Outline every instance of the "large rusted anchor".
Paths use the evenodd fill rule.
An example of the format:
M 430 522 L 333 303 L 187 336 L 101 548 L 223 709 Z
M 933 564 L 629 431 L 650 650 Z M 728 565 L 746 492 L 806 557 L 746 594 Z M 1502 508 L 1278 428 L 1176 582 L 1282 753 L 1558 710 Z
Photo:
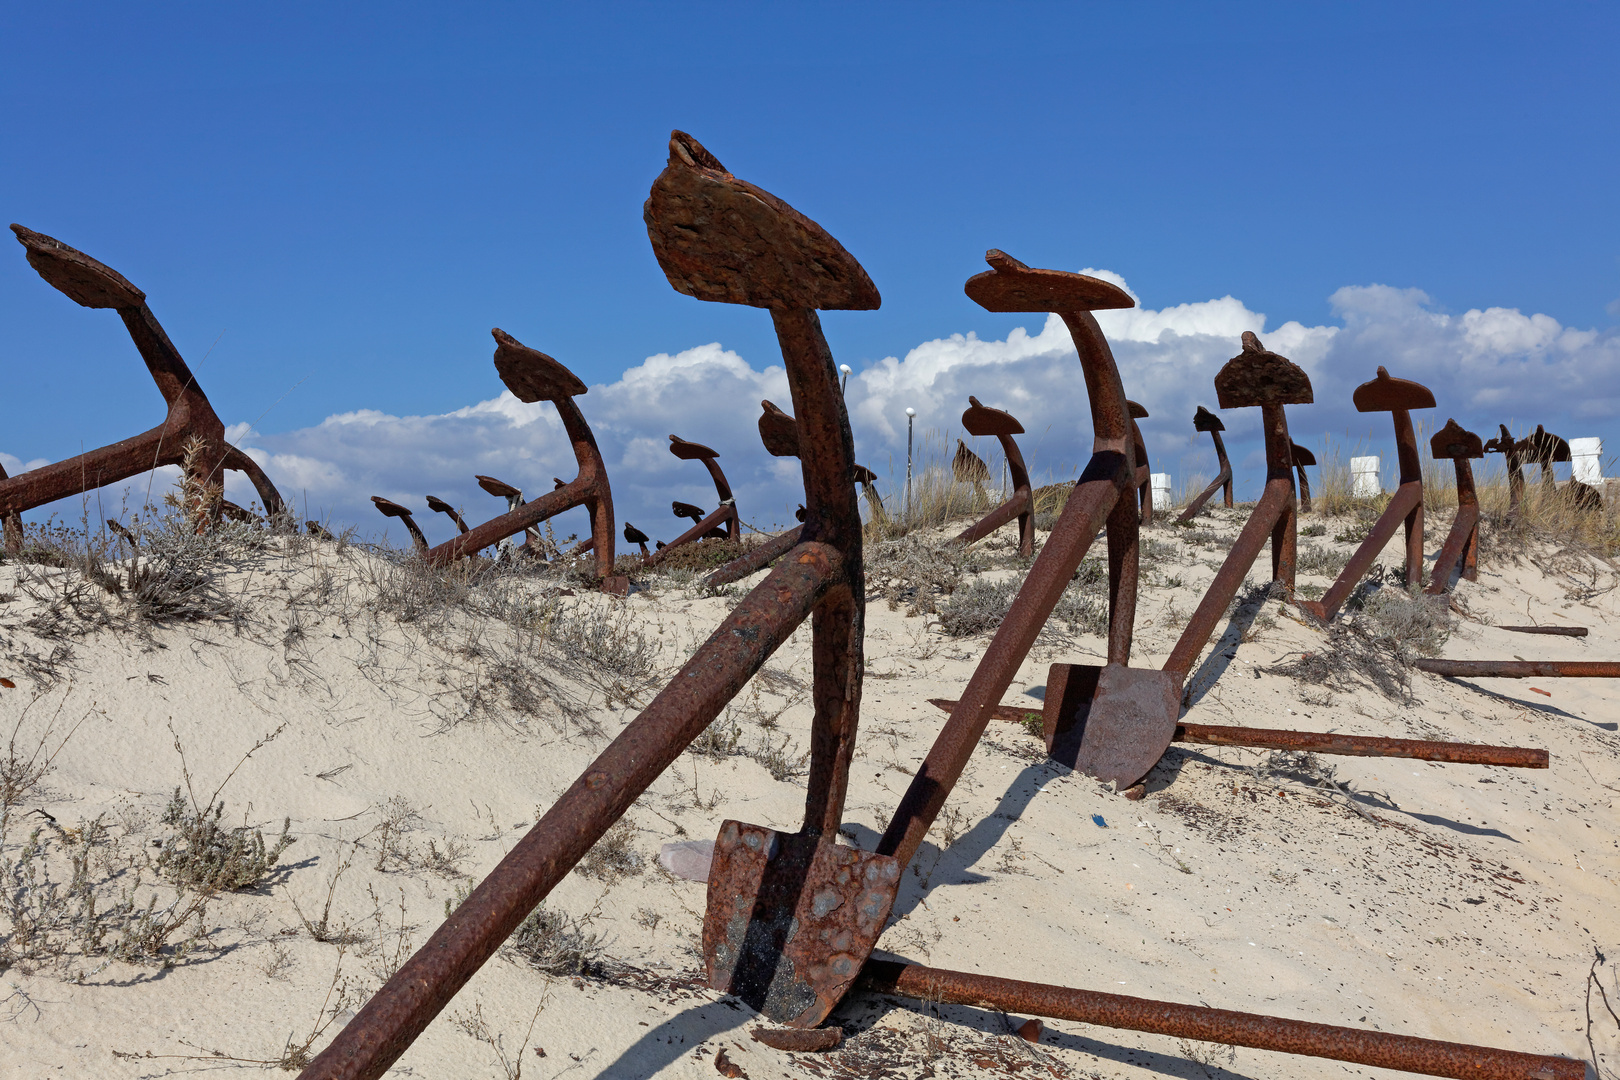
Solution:
M 1196 431 L 1206 431 L 1211 434 L 1220 468 L 1215 478 L 1200 495 L 1196 497 L 1177 518 L 1178 523 L 1190 522 L 1200 512 L 1207 501 L 1220 489 L 1223 493 L 1224 506 L 1230 509 L 1233 505 L 1233 474 L 1220 432 L 1225 430 L 1223 421 L 1199 404 L 1193 422 Z
M 737 607 L 661 693 L 623 731 L 408 962 L 385 984 L 304 1072 L 304 1077 L 379 1077 L 530 911 L 715 717 L 805 618 L 812 618 L 815 713 L 804 829 L 789 835 L 732 821 L 723 825 L 715 853 L 704 947 L 711 984 L 802 1025 L 815 1025 L 852 984 L 887 916 L 901 868 L 895 859 L 836 845 L 861 697 L 863 634 L 862 528 L 853 483 L 853 442 L 833 361 L 815 309 L 873 309 L 880 295 L 856 260 L 819 226 L 768 192 L 733 176 L 693 138 L 677 131 L 671 138 L 669 163 L 654 185 L 644 213 L 655 254 L 674 288 L 699 299 L 768 308 L 778 333 L 796 413 L 807 508 L 801 541 Z M 491 540 L 523 526 L 515 514 L 492 523 Z M 726 882 L 735 892 L 716 896 L 717 882 Z
M 1433 567 L 1427 593 L 1433 595 L 1445 593 L 1451 588 L 1451 572 L 1461 564 L 1460 577 L 1469 581 L 1477 580 L 1479 506 L 1470 459 L 1483 458 L 1485 452 L 1479 436 L 1462 428 L 1454 419 L 1448 418 L 1446 426 L 1431 439 L 1431 454 L 1436 459 L 1450 458 L 1454 465 L 1458 502 L 1456 517 Z
M 191 371 L 148 306 L 143 292 L 110 267 L 50 237 L 13 223 L 11 228 L 26 251 L 28 261 L 44 280 L 81 306 L 116 310 L 169 408 L 163 422 L 145 433 L 7 479 L 0 470 L 0 512 L 8 551 L 22 547 L 21 512 L 123 480 L 165 465 L 184 465 L 190 440 L 201 442 L 201 451 L 193 460 L 193 480 L 204 487 L 220 482 L 223 469 L 245 472 L 255 487 L 265 512 L 273 521 L 285 513 L 280 494 L 256 462 L 224 439 L 224 428 Z M 209 508 L 210 517 L 216 521 L 223 504 Z
M 1404 524 L 1406 545 L 1404 582 L 1410 587 L 1422 585 L 1423 561 L 1423 506 L 1422 475 L 1416 439 L 1410 415 L 1411 409 L 1432 408 L 1436 405 L 1432 392 L 1417 382 L 1391 377 L 1383 366 L 1378 367 L 1376 378 L 1357 387 L 1352 399 L 1359 412 L 1392 412 L 1400 471 L 1400 484 L 1366 540 L 1360 545 L 1327 593 L 1318 601 L 1301 601 L 1298 606 L 1323 623 L 1332 619 L 1390 540 L 1397 526 Z
M 1560 493 L 1576 508 L 1588 510 L 1601 509 L 1602 497 L 1596 489 L 1572 477 L 1562 489 L 1558 488 L 1554 477 L 1553 464 L 1571 462 L 1571 449 L 1567 440 L 1544 430 L 1539 424 L 1535 431 L 1519 443 L 1518 452 L 1526 462 L 1538 465 L 1540 469 L 1540 483 L 1547 494 Z
M 960 543 L 969 544 L 985 537 L 1015 518 L 1019 525 L 1019 554 L 1026 558 L 1032 556 L 1034 547 L 1033 500 L 1031 482 L 1019 448 L 1013 436 L 1024 433 L 1021 423 L 1005 411 L 983 406 L 976 397 L 969 396 L 970 407 L 963 413 L 962 422 L 965 429 L 976 437 L 995 437 L 999 440 L 1013 485 L 1013 492 L 1009 498 L 955 538 Z M 956 470 L 957 480 L 988 480 L 988 467 L 959 440 L 959 448 L 953 469 L 959 461 L 964 464 Z M 964 454 L 971 459 L 971 463 L 964 461 Z
M 586 385 L 556 359 L 526 346 L 498 328 L 491 330 L 497 344 L 493 361 L 503 382 L 519 400 L 526 402 L 550 401 L 558 411 L 580 469 L 577 477 L 526 503 L 520 489 L 491 477 L 477 477 L 483 489 L 508 500 L 509 512 L 469 529 L 455 516 L 460 533 L 452 539 L 423 551 L 423 556 L 431 565 L 444 565 L 521 533 L 530 532 L 538 523 L 577 506 L 585 506 L 591 519 L 591 536 L 574 551 L 594 551 L 596 575 L 603 590 L 620 596 L 628 592 L 628 578 L 613 574 L 615 547 L 613 502 L 606 469 L 589 426 L 573 399 L 588 392 Z M 536 546 L 539 537 L 531 533 L 528 543 Z
M 650 567 L 662 561 L 668 553 L 682 546 L 707 538 L 738 540 L 740 536 L 740 521 L 733 492 L 717 461 L 718 452 L 704 445 L 688 441 L 670 434 L 670 451 L 677 459 L 702 461 L 709 473 L 716 489 L 719 507 L 706 515 L 699 507 L 678 501 L 672 501 L 672 510 L 676 517 L 693 520 L 693 526 L 674 540 L 661 546 L 644 560 L 644 566 Z

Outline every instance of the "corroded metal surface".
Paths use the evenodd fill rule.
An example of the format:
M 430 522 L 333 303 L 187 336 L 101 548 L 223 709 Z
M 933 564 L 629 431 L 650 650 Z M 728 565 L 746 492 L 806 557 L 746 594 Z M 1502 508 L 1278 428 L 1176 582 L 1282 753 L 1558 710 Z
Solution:
M 1177 723 L 1171 742 L 1319 753 L 1340 756 L 1389 757 L 1452 763 L 1540 769 L 1549 768 L 1549 752 L 1539 749 L 1439 741 L 1360 736 L 1227 725 Z M 1047 732 L 1047 749 L 1053 750 L 1058 739 L 1078 725 L 1088 724 L 1087 705 L 1102 669 L 1099 665 L 1053 664 L 1048 677 L 1046 707 L 1038 708 L 1000 705 L 991 710 L 994 718 L 1024 725 L 1040 723 Z M 928 703 L 949 713 L 958 703 L 947 699 L 928 699 Z
M 985 462 L 966 445 L 959 437 L 956 451 L 952 460 L 952 472 L 954 480 L 959 483 L 981 486 L 990 480 L 989 469 Z
M 801 1028 L 774 1028 L 754 1027 L 749 1031 L 755 1040 L 775 1049 L 791 1052 L 822 1052 L 836 1048 L 842 1042 L 843 1032 L 839 1026 L 807 1029 Z
M 1309 513 L 1312 509 L 1310 489 L 1307 475 L 1304 469 L 1308 466 L 1315 466 L 1317 462 L 1314 453 L 1307 448 L 1294 443 L 1292 447 L 1293 459 L 1297 474 L 1299 489 L 1298 498 L 1300 513 Z
M 713 852 L 703 930 L 703 949 L 710 987 L 732 994 L 775 1022 L 799 1026 L 818 1023 L 846 994 L 882 931 L 894 899 L 902 867 L 893 858 L 839 845 L 827 836 L 784 833 L 731 820 L 723 822 Z
M 1233 507 L 1233 474 L 1221 434 L 1225 430 L 1223 421 L 1199 404 L 1193 421 L 1195 430 L 1209 432 L 1212 437 L 1219 466 L 1217 475 L 1204 491 L 1191 502 L 1177 518 L 1177 522 L 1187 522 L 1196 517 L 1217 490 L 1222 490 L 1224 507 L 1229 508 Z
M 1483 660 L 1471 661 L 1430 658 L 1420 658 L 1413 661 L 1413 665 L 1420 670 L 1438 675 L 1469 678 L 1480 677 L 1523 678 L 1534 677 L 1569 677 L 1620 678 L 1620 662 L 1592 661 L 1519 661 Z
M 162 423 L 142 434 L 8 478 L 0 470 L 0 513 L 7 550 L 19 551 L 23 540 L 21 512 L 147 472 L 158 466 L 186 464 L 188 442 L 199 440 L 201 452 L 192 459 L 193 480 L 206 487 L 221 482 L 224 469 L 243 471 L 253 483 L 267 516 L 276 521 L 287 512 L 278 491 L 254 461 L 224 439 L 224 427 L 183 358 L 147 305 L 144 293 L 112 268 L 51 237 L 15 224 L 10 226 L 25 249 L 27 261 L 45 281 L 82 306 L 116 310 L 169 409 Z
M 1485 450 L 1479 436 L 1462 428 L 1454 419 L 1448 418 L 1447 425 L 1430 440 L 1432 457 L 1453 459 L 1458 500 L 1458 509 L 1451 528 L 1431 571 L 1431 581 L 1425 592 L 1433 596 L 1449 591 L 1452 571 L 1460 566 L 1460 577 L 1467 580 L 1477 580 L 1479 506 L 1470 459 L 1483 458 Z
M 1423 527 L 1424 513 L 1421 468 L 1410 409 L 1435 407 L 1434 397 L 1428 389 L 1413 381 L 1391 377 L 1381 365 L 1374 379 L 1360 385 L 1353 395 L 1354 404 L 1360 412 L 1388 411 L 1392 413 L 1399 461 L 1399 487 L 1369 534 L 1323 597 L 1317 601 L 1301 601 L 1299 607 L 1324 624 L 1333 618 L 1391 538 L 1397 526 L 1405 527 L 1405 583 L 1409 588 L 1423 584 Z
M 1345 1027 L 964 973 L 899 962 L 873 960 L 862 973 L 862 984 L 877 992 L 1017 1014 L 1031 1014 L 1113 1028 L 1149 1032 L 1233 1046 L 1243 1046 L 1464 1080 L 1582 1080 L 1587 1066 L 1579 1059 L 1526 1053 Z
M 1266 444 L 1268 479 L 1259 500 L 1160 671 L 1135 670 L 1110 664 L 1098 678 L 1075 767 L 1098 778 L 1113 781 L 1120 792 L 1134 785 L 1153 768 L 1174 736 L 1185 681 L 1268 539 L 1271 545 L 1273 581 L 1281 582 L 1288 597 L 1293 595 L 1297 519 L 1293 481 L 1293 445 L 1288 433 L 1285 405 L 1311 402 L 1313 392 L 1303 372 L 1288 359 L 1265 349 L 1256 335 L 1246 331 L 1242 337 L 1242 351 L 1222 367 L 1215 380 L 1223 408 L 1260 405 Z
M 1498 625 L 1497 629 L 1519 633 L 1579 637 L 1587 637 L 1589 632 L 1588 628 L 1575 626 L 1518 626 Z
M 1007 412 L 982 405 L 976 397 L 969 396 L 970 407 L 962 416 L 963 426 L 971 435 L 997 437 L 1014 487 L 1010 497 L 956 537 L 956 541 L 964 544 L 976 542 L 1016 518 L 1019 523 L 1019 552 L 1024 558 L 1033 555 L 1034 535 L 1032 486 L 1021 452 L 1013 436 L 1024 432 L 1023 426 Z M 958 460 L 966 451 L 987 480 L 988 468 L 959 441 Z M 959 470 L 958 479 L 964 479 Z
M 1094 453 L 963 693 L 905 793 L 877 848 L 908 864 L 965 767 L 989 719 L 1100 529 L 1107 527 L 1110 562 L 1110 620 L 1108 660 L 1121 664 L 1128 663 L 1135 603 L 1138 565 L 1138 514 L 1128 495 L 1135 487 L 1134 444 L 1126 401 L 1112 353 L 1090 310 L 1133 306 L 1130 296 L 1109 283 L 1083 275 L 1030 268 L 997 249 L 985 256 L 991 270 L 967 281 L 966 295 L 990 311 L 1054 311 L 1064 320 L 1075 343 L 1087 389 L 1094 430 Z
M 1499 424 L 1499 437 L 1488 440 L 1483 447 L 1485 453 L 1503 453 L 1509 486 L 1509 509 L 1510 513 L 1516 510 L 1523 496 L 1524 486 L 1521 458 L 1519 452 L 1519 442 L 1513 437 L 1506 424 Z
M 444 514 L 451 518 L 458 528 L 459 532 L 464 533 L 469 531 L 468 527 L 462 517 L 453 506 L 444 500 L 432 495 L 427 495 L 426 501 L 430 509 L 436 512 Z
M 1135 452 L 1136 468 L 1135 478 L 1139 503 L 1140 524 L 1151 525 L 1153 511 L 1151 493 L 1151 466 L 1142 436 L 1135 420 L 1149 417 L 1148 409 L 1134 401 L 1127 400 L 1127 408 L 1131 418 L 1130 423 Z
M 840 824 L 859 712 L 864 658 L 860 519 L 853 484 L 853 442 L 832 357 L 810 303 L 876 306 L 876 293 L 857 264 L 818 228 L 775 198 L 729 176 L 697 142 L 678 132 L 671 137 L 671 156 L 644 210 L 650 236 L 673 286 L 703 298 L 747 302 L 770 307 L 802 433 L 801 448 L 808 512 L 799 544 L 744 598 L 674 678 L 599 756 L 434 934 L 371 999 L 303 1073 L 306 1078 L 372 1078 L 380 1077 L 527 915 L 655 779 L 683 752 L 807 616 L 813 620 L 813 718 L 803 837 L 830 836 Z M 811 1007 L 795 1019 L 803 1027 L 820 1022 Z M 755 904 L 754 917 L 770 925 L 776 913 Z M 571 483 L 524 508 L 568 495 Z M 865 291 L 836 290 L 840 283 L 865 283 Z M 739 272 L 738 265 L 759 267 L 758 274 Z M 866 953 L 850 952 L 857 968 Z

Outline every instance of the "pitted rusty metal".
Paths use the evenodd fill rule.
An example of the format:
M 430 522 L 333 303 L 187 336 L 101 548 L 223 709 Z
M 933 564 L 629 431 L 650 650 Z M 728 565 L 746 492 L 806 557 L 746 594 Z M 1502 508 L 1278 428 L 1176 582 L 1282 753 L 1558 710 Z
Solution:
M 1221 434 L 1225 430 L 1223 422 L 1203 406 L 1199 404 L 1193 422 L 1195 431 L 1211 433 L 1220 469 L 1215 478 L 1200 495 L 1196 497 L 1178 517 L 1177 521 L 1183 523 L 1193 520 L 1217 490 L 1222 490 L 1224 506 L 1230 509 L 1233 505 L 1233 474 Z
M 622 596 L 628 591 L 628 578 L 614 574 L 615 543 L 613 502 L 606 468 L 590 427 L 573 399 L 587 392 L 587 386 L 555 358 L 524 345 L 497 327 L 491 332 L 497 344 L 493 360 L 499 377 L 516 398 L 527 403 L 550 401 L 557 410 L 580 470 L 576 478 L 535 499 L 524 502 L 519 488 L 490 477 L 478 476 L 479 485 L 492 494 L 509 500 L 509 511 L 428 550 L 424 556 L 433 565 L 444 565 L 523 532 L 531 534 L 525 545 L 538 553 L 539 534 L 529 532 L 539 523 L 577 506 L 584 506 L 591 517 L 591 536 L 572 553 L 594 552 L 596 577 L 603 591 Z
M 1542 749 L 1438 741 L 1361 736 L 1223 725 L 1177 723 L 1172 742 L 1315 753 L 1342 756 L 1403 758 L 1450 763 L 1541 769 L 1549 768 L 1550 755 Z M 1086 711 L 1101 669 L 1094 665 L 1054 664 L 1048 674 L 1046 698 L 1041 708 L 999 705 L 992 712 L 993 718 L 1023 725 L 1038 724 L 1056 732 L 1067 732 L 1086 723 Z M 947 699 L 928 699 L 928 703 L 949 713 L 958 703 Z
M 112 268 L 51 237 L 13 223 L 12 228 L 30 264 L 46 282 L 82 306 L 116 310 L 169 409 L 162 423 L 144 433 L 10 478 L 0 471 L 0 513 L 7 550 L 18 551 L 23 541 L 21 512 L 147 472 L 161 465 L 185 466 L 188 441 L 199 440 L 202 451 L 192 458 L 193 480 L 205 488 L 221 483 L 224 469 L 242 471 L 253 484 L 266 513 L 274 521 L 287 512 L 278 491 L 255 461 L 224 439 L 224 427 L 183 358 L 147 305 L 145 294 Z M 211 512 L 217 521 L 219 506 Z
M 1374 379 L 1357 387 L 1352 400 L 1360 412 L 1392 412 L 1400 467 L 1399 487 L 1369 534 L 1320 601 L 1303 601 L 1298 605 L 1323 624 L 1332 619 L 1390 540 L 1397 526 L 1404 525 L 1406 545 L 1405 582 L 1408 587 L 1421 586 L 1423 570 L 1423 501 L 1421 464 L 1410 409 L 1435 407 L 1433 394 L 1419 383 L 1390 376 L 1381 365 Z
M 1244 1046 L 1462 1080 L 1582 1080 L 1587 1065 L 1579 1059 L 1526 1053 L 1387 1033 L 1007 979 L 891 961 L 871 961 L 863 973 L 862 983 L 875 992 L 897 994 L 930 1002 L 961 1004 L 997 1012 L 1041 1016 L 1107 1027 L 1149 1032 L 1233 1046 Z
M 1620 678 L 1620 662 L 1598 661 L 1513 661 L 1485 660 L 1469 661 L 1434 658 L 1420 658 L 1413 661 L 1413 665 L 1420 670 L 1441 676 L 1472 678 L 1482 677 L 1521 678 L 1535 677 L 1542 678 L 1575 677 L 1582 678 Z
M 830 236 L 780 200 L 731 176 L 690 135 L 672 134 L 669 163 L 654 185 L 645 210 L 650 239 L 672 285 L 692 296 L 771 308 L 796 412 L 808 510 L 801 541 L 731 613 L 675 677 L 623 731 L 419 950 L 395 973 L 303 1073 L 306 1078 L 379 1078 L 536 905 L 717 715 L 806 617 L 813 621 L 814 714 L 804 829 L 778 851 L 811 851 L 808 879 L 824 886 L 812 892 L 774 891 L 748 915 L 767 931 L 787 917 L 805 925 L 834 911 L 827 890 L 854 910 L 870 909 L 879 928 L 887 911 L 873 907 L 871 869 L 891 902 L 900 867 L 885 855 L 856 855 L 861 872 L 841 881 L 836 868 L 823 877 L 816 868 L 847 859 L 830 841 L 840 824 L 859 712 L 863 660 L 863 581 L 860 517 L 853 484 L 853 443 L 834 364 L 812 305 L 876 307 L 878 294 L 856 262 Z M 841 994 L 839 972 L 813 973 L 817 958 L 808 956 L 800 974 L 813 980 L 815 1004 L 792 992 L 781 998 L 800 1008 L 795 1025 L 815 1025 Z M 571 491 L 572 483 L 489 525 L 488 536 L 511 535 L 529 509 Z M 853 935 L 842 955 L 852 978 L 871 944 Z M 761 881 L 782 877 L 763 851 L 754 857 Z M 597 533 L 596 551 L 611 553 L 611 537 Z M 733 863 L 742 874 L 748 857 L 737 854 Z M 820 947 L 846 944 L 836 935 Z
M 740 998 L 777 1023 L 814 1027 L 848 991 L 884 927 L 898 887 L 901 865 L 891 858 L 836 844 L 830 836 L 791 834 L 729 820 L 721 825 L 710 870 L 703 940 L 709 986 Z
M 713 571 L 704 580 L 705 586 L 712 589 L 737 581 L 769 565 L 799 542 L 802 526 L 787 531 L 755 547 Z M 800 457 L 799 427 L 795 418 L 770 401 L 761 401 L 762 410 L 758 425 L 762 443 L 770 454 L 777 457 Z M 873 485 L 877 476 L 871 470 L 854 463 L 850 471 L 852 481 L 863 488 L 875 520 L 887 520 L 880 498 Z M 795 516 L 801 522 L 806 521 L 807 511 L 801 504 Z
M 1509 513 L 1515 512 L 1523 498 L 1524 482 L 1519 446 L 1519 441 L 1515 439 L 1505 424 L 1499 424 L 1499 437 L 1488 440 L 1484 445 L 1484 453 L 1500 453 L 1504 455 L 1504 461 L 1509 483 Z
M 1483 459 L 1485 449 L 1479 436 L 1462 428 L 1454 419 L 1448 418 L 1446 426 L 1431 439 L 1431 454 L 1436 459 L 1451 458 L 1455 469 L 1458 508 L 1452 527 L 1431 571 L 1431 580 L 1426 592 L 1432 596 L 1449 591 L 1452 571 L 1461 564 L 1460 577 L 1467 580 L 1477 580 L 1477 565 L 1479 506 L 1470 459 Z
M 975 542 L 1016 518 L 1019 524 L 1019 554 L 1026 558 L 1033 556 L 1034 534 L 1034 510 L 1032 485 L 1019 447 L 1013 436 L 1024 433 L 1023 425 L 1007 412 L 982 405 L 976 397 L 969 396 L 970 405 L 961 418 L 964 428 L 975 437 L 996 437 L 1001 446 L 1013 488 L 1009 498 L 955 538 L 957 542 L 967 544 Z M 959 441 L 958 461 L 965 452 L 977 466 L 977 472 L 969 465 L 964 468 L 981 477 L 980 483 L 988 479 L 988 468 Z M 959 470 L 956 477 L 962 481 L 963 473 Z
M 1100 529 L 1107 528 L 1110 574 L 1109 661 L 1128 663 L 1137 586 L 1139 514 L 1129 495 L 1136 489 L 1135 441 L 1128 408 L 1114 358 L 1091 310 L 1134 306 L 1130 296 L 1108 282 L 1078 274 L 1031 268 L 996 249 L 985 256 L 991 270 L 967 281 L 964 292 L 989 311 L 1056 311 L 1071 331 L 1086 383 L 1094 430 L 1094 453 L 957 704 L 901 800 L 877 850 L 909 863 L 965 767 L 989 719 Z
M 1053 715 L 1046 724 L 1048 750 L 1065 730 L 1062 706 L 1088 705 L 1085 726 L 1077 747 L 1074 768 L 1113 783 L 1120 792 L 1135 785 L 1157 763 L 1175 735 L 1185 681 L 1268 539 L 1271 545 L 1273 581 L 1281 582 L 1288 597 L 1294 592 L 1297 517 L 1293 479 L 1293 445 L 1288 432 L 1285 405 L 1310 403 L 1314 397 L 1306 374 L 1285 357 L 1265 349 L 1253 332 L 1244 332 L 1241 352 L 1224 366 L 1214 379 L 1222 408 L 1260 405 L 1269 473 L 1262 495 L 1160 671 L 1136 670 L 1111 662 L 1105 667 L 1066 665 L 1053 673 L 1065 684 L 1056 692 L 1049 681 L 1048 690 Z

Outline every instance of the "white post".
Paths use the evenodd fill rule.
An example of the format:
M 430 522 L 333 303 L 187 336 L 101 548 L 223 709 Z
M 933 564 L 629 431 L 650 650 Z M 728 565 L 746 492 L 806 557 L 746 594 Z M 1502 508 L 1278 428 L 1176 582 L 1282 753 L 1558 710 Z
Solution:
M 1602 439 L 1597 437 L 1590 438 L 1569 439 L 1572 467 L 1572 476 L 1575 481 L 1596 487 L 1603 486 L 1602 465 Z
M 1150 475 L 1151 487 L 1151 505 L 1154 510 L 1168 510 L 1171 506 L 1171 474 L 1165 473 L 1154 473 Z
M 911 522 L 912 508 L 912 478 L 913 456 L 913 426 L 916 413 L 915 408 L 909 407 L 905 411 L 908 418 L 908 438 L 905 513 L 907 522 Z
M 840 367 L 841 376 L 840 387 L 841 393 L 847 392 L 847 384 L 848 378 L 852 371 L 851 365 L 843 364 Z
M 1377 497 L 1382 491 L 1380 472 L 1380 458 L 1377 456 L 1351 457 L 1350 465 L 1353 479 L 1352 490 L 1353 497 L 1362 498 Z

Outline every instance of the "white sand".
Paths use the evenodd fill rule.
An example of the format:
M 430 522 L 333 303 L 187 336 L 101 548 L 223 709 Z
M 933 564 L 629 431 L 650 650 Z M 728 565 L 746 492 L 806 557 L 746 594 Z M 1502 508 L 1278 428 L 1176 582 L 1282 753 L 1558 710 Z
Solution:
M 1328 692 L 1258 670 L 1323 642 L 1274 600 L 1252 641 L 1231 626 L 1200 673 L 1186 720 L 1547 747 L 1553 768 L 1529 771 L 1356 758 L 1326 759 L 1362 813 L 1297 776 L 1253 773 L 1264 753 L 1175 745 L 1135 803 L 1045 760 L 1034 737 L 996 720 L 905 883 L 880 948 L 930 965 L 1451 1040 L 1586 1057 L 1587 972 L 1597 947 L 1609 951 L 1603 977 L 1616 1006 L 1620 685 L 1597 680 L 1449 681 L 1414 673 L 1409 705 L 1366 690 Z M 602 686 L 560 673 L 557 684 L 584 703 L 588 724 L 511 707 L 491 670 L 496 659 L 535 650 L 490 621 L 480 657 L 466 655 L 470 621 L 450 635 L 368 609 L 370 558 L 326 544 L 264 560 L 234 580 L 252 608 L 246 624 L 195 624 L 49 640 L 24 625 L 39 608 L 0 566 L 0 672 L 18 685 L 0 692 L 0 720 L 26 752 L 54 722 L 50 745 L 84 718 L 5 839 L 8 860 L 46 812 L 65 829 L 102 814 L 125 865 L 166 832 L 155 820 L 183 775 L 178 741 L 202 800 L 260 737 L 285 724 L 224 786 L 225 818 L 297 836 L 267 889 L 225 896 L 208 908 L 209 945 L 169 969 L 81 957 L 0 973 L 0 1076 L 147 1077 L 259 1068 L 212 1056 L 274 1060 L 333 1012 L 340 946 L 311 939 L 294 907 L 317 919 L 336 875 L 328 925 L 354 931 L 337 979 L 351 1009 L 444 918 L 446 901 L 490 869 L 637 708 L 719 620 L 729 602 L 667 585 L 622 602 L 591 594 L 568 603 L 630 612 L 630 626 L 663 643 L 659 678 L 620 685 L 611 707 Z M 630 813 L 645 870 L 614 883 L 571 873 L 547 906 L 588 920 L 627 973 L 614 980 L 548 977 L 504 955 L 488 963 L 389 1075 L 439 1077 L 509 1076 L 471 1018 L 477 1013 L 526 1077 L 715 1076 L 718 1050 L 752 1076 L 1322 1077 L 1378 1070 L 1057 1022 L 1033 1046 L 1007 1034 L 1026 1018 L 856 994 L 835 1014 L 855 1033 L 831 1055 L 787 1055 L 749 1039 L 750 1013 L 696 985 L 704 887 L 657 868 L 662 843 L 713 837 L 723 817 L 794 830 L 802 812 L 802 777 L 778 781 L 753 757 L 684 755 Z M 924 700 L 958 696 L 988 638 L 953 639 L 875 598 L 869 605 L 862 731 L 846 814 L 848 835 L 871 847 L 945 716 Z M 1613 659 L 1620 632 L 1614 573 L 1603 568 L 1585 600 L 1576 576 L 1548 577 L 1531 564 L 1490 564 L 1458 596 L 1471 614 L 1442 650 L 1447 657 Z M 1141 594 L 1135 664 L 1158 665 L 1223 555 L 1159 526 L 1144 537 L 1171 546 Z M 743 750 L 786 739 L 795 758 L 808 735 L 809 627 L 802 628 L 731 711 Z M 1093 636 L 1030 657 L 1008 697 L 1030 705 L 1052 660 L 1096 661 L 1103 643 Z M 384 808 L 401 798 L 419 813 L 403 856 L 380 865 Z M 1507 634 L 1491 624 L 1536 622 L 1588 625 L 1586 640 Z M 1620 1059 L 1620 1034 L 1595 1001 L 1594 1037 L 1610 1071 Z M 22 655 L 61 647 L 58 679 L 29 675 Z M 1243 512 L 1216 510 L 1203 526 L 1231 536 Z M 463 853 L 459 878 L 427 855 Z M 327 572 L 336 588 L 294 600 Z M 773 731 L 756 722 L 784 707 Z

